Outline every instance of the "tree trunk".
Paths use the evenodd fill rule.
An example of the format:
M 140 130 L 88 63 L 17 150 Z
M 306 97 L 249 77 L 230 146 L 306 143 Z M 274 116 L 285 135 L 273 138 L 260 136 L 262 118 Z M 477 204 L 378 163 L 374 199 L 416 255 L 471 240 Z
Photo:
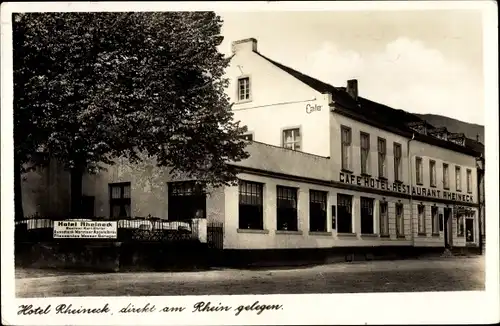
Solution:
M 14 188 L 15 220 L 20 220 L 24 218 L 23 204 L 22 197 L 22 184 L 21 163 L 19 159 L 18 159 L 16 155 L 14 157 Z
M 79 217 L 82 213 L 82 189 L 83 169 L 79 167 L 74 167 L 76 168 L 71 169 L 70 173 L 71 181 L 71 217 Z

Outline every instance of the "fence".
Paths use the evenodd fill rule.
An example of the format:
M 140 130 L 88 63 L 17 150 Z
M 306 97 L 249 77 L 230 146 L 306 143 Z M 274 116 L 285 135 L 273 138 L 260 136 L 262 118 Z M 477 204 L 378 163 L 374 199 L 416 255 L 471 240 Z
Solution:
M 99 238 L 98 241 L 110 241 L 129 242 L 133 241 L 148 242 L 176 242 L 200 239 L 200 229 L 196 220 L 173 221 L 163 220 L 159 218 L 152 217 L 118 218 L 105 218 L 101 217 L 79 218 L 60 218 L 36 216 L 16 221 L 15 226 L 15 240 L 21 242 L 64 241 L 77 240 L 82 242 L 96 240 L 93 238 L 80 238 L 76 239 L 66 238 L 54 238 L 54 224 L 61 221 L 70 222 L 117 222 L 117 233 L 116 238 Z

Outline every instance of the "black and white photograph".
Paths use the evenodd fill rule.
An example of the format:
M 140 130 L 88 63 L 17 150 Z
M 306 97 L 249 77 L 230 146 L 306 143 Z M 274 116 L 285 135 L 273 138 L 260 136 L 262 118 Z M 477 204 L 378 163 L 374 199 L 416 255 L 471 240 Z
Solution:
M 5 324 L 179 324 L 408 323 L 498 322 L 498 52 L 496 3 L 484 1 L 434 1 L 310 2 L 159 3 L 8 3 L 2 6 L 2 311 Z

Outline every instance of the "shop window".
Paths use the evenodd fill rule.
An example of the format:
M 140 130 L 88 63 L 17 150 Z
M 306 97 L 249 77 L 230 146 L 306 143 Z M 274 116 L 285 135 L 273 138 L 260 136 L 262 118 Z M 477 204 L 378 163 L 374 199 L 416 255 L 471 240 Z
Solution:
M 277 186 L 277 230 L 286 230 L 297 231 L 298 229 L 297 200 L 297 189 L 288 187 Z
M 110 201 L 109 199 L 110 207 L 110 217 L 131 217 L 131 182 L 126 182 L 124 183 L 115 183 L 109 184 L 109 191 Z
M 352 196 L 339 194 L 337 196 L 337 233 L 353 233 L 352 220 Z
M 185 181 L 183 182 L 172 182 L 168 183 L 168 219 L 172 221 L 190 220 L 196 218 L 206 218 L 206 194 L 203 185 L 193 181 Z
M 309 221 L 310 223 L 310 231 L 323 232 L 327 232 L 327 192 L 320 191 L 310 190 L 310 195 L 309 197 L 310 201 L 309 205 L 310 217 Z
M 239 185 L 239 229 L 254 229 L 263 230 L 263 184 L 240 180 Z
M 457 218 L 457 236 L 462 237 L 464 236 L 465 232 L 465 224 L 464 219 L 465 219 L 464 215 L 460 214 L 459 214 Z
M 432 228 L 432 234 L 434 235 L 438 235 L 439 233 L 439 224 L 438 211 L 438 207 L 432 206 L 434 207 L 431 207 Z
M 374 233 L 374 229 L 373 208 L 374 200 L 370 198 L 361 197 L 361 233 L 364 234 L 372 234 Z
M 472 218 L 467 218 L 465 224 L 465 228 L 466 242 L 474 242 L 474 219 Z
M 389 234 L 389 229 L 388 208 L 388 203 L 384 201 L 383 203 L 381 200 L 380 205 L 379 214 L 380 234 L 382 236 L 388 236 Z
M 403 204 L 399 203 L 397 203 L 396 206 L 396 232 L 397 236 L 404 236 L 404 215 Z
M 419 205 L 418 208 L 418 233 L 421 234 L 425 235 L 426 234 L 425 215 L 425 206 L 423 205 Z

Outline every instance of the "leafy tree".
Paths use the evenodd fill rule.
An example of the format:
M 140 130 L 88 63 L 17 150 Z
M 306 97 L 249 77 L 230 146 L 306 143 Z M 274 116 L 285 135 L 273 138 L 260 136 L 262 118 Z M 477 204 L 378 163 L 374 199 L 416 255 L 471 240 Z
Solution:
M 134 161 L 150 157 L 155 159 L 158 165 L 171 168 L 171 173 L 185 175 L 216 186 L 235 182 L 236 170 L 226 162 L 246 159 L 245 142 L 238 138 L 246 129 L 233 121 L 230 101 L 224 91 L 227 86 L 224 71 L 229 62 L 216 48 L 222 41 L 220 34 L 222 21 L 214 12 L 160 12 L 148 13 L 135 12 L 131 13 L 43 13 L 13 14 L 14 62 L 15 162 L 19 167 L 27 163 L 37 166 L 46 164 L 48 156 L 61 161 L 71 173 L 71 208 L 75 215 L 80 211 L 83 172 L 96 173 L 102 164 L 113 164 L 115 158 L 125 156 Z M 16 197 L 20 198 L 20 188 L 16 188 Z

